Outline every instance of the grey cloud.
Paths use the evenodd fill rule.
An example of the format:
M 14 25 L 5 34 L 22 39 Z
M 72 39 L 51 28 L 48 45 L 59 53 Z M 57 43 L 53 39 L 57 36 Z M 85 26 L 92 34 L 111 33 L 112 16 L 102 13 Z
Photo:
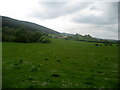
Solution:
M 94 25 L 89 28 L 94 28 L 95 29 L 96 27 L 96 30 L 102 30 L 106 32 L 117 33 L 118 33 L 118 25 L 117 24 L 113 25 L 101 25 L 103 26 L 99 25 L 94 26 Z
M 42 3 L 43 7 L 47 8 L 45 7 L 50 8 L 56 8 L 57 7 L 58 8 L 63 6 L 67 3 L 65 2 L 42 2 L 40 3 L 41 5 Z
M 107 3 L 109 2 L 103 4 L 107 6 L 106 7 L 104 10 L 102 6 L 101 8 L 102 12 L 103 10 L 103 15 L 99 16 L 91 15 L 89 15 L 89 12 L 87 16 L 77 16 L 71 20 L 75 21 L 73 22 L 82 23 L 95 24 L 99 24 L 103 25 L 108 24 L 116 24 L 117 23 L 118 15 L 117 17 L 118 13 L 117 9 L 118 11 L 117 3 L 113 2 L 115 3 L 111 2 L 113 3 Z M 97 10 L 100 10 L 100 8 L 97 8 L 93 6 L 90 10 L 95 10 L 93 9 Z
M 99 24 L 103 25 L 108 24 L 116 24 L 117 23 L 117 19 L 109 17 L 99 17 L 91 15 L 87 16 L 83 16 L 79 18 L 78 17 L 73 19 L 75 20 L 73 21 L 80 23 L 94 24 Z
M 91 29 L 91 32 L 93 31 L 93 36 L 98 37 L 104 38 L 108 39 L 106 38 L 111 39 L 118 39 L 118 27 L 117 29 L 118 25 L 117 24 L 111 25 L 113 24 L 109 25 L 92 25 L 89 27 L 90 29 L 89 31 L 88 29 L 88 33 Z
M 35 11 L 32 13 L 34 17 L 36 17 L 46 19 L 56 18 L 62 16 L 69 14 L 71 14 L 78 11 L 79 10 L 83 9 L 87 7 L 92 3 L 90 2 L 89 2 L 85 3 L 87 2 L 81 3 L 78 2 L 78 3 L 71 4 L 71 2 L 43 2 L 39 4 L 40 6 L 41 4 L 44 10 L 43 12 L 37 11 Z

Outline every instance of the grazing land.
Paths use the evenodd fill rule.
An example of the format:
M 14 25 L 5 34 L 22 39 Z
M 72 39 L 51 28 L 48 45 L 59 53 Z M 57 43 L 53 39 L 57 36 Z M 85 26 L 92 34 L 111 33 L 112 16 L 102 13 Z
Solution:
M 57 39 L 52 39 L 51 42 L 53 43 L 23 43 L 7 42 L 3 42 L 2 45 L 2 63 L 3 67 L 2 71 L 3 79 L 2 85 L 3 83 L 3 88 L 117 88 L 118 86 L 118 47 L 114 44 L 111 46 L 106 46 L 103 44 L 100 46 L 95 46 L 96 43 L 69 40 Z

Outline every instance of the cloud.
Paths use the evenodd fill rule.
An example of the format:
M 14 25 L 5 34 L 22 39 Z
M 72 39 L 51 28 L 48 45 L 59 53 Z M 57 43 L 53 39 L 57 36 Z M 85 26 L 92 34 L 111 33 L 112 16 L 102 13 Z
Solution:
M 84 3 L 77 2 L 79 3 L 74 2 L 70 3 L 72 2 L 40 2 L 39 5 L 41 7 L 38 7 L 43 9 L 41 12 L 39 9 L 35 10 L 31 13 L 32 15 L 33 16 L 39 18 L 46 19 L 50 19 L 57 18 L 61 16 L 67 15 L 73 13 L 74 13 L 84 8 L 86 8 L 92 3 L 90 2 L 82 2 Z
M 101 2 L 103 3 L 96 3 L 92 4 L 89 8 L 84 10 L 84 12 L 82 12 L 75 16 L 74 17 L 72 20 L 75 22 L 80 23 L 95 24 L 105 25 L 106 24 L 116 24 L 118 21 L 117 22 L 118 18 L 118 3 L 117 2 L 105 3 Z
M 83 23 L 94 24 L 99 24 L 103 25 L 108 24 L 116 24 L 117 23 L 117 19 L 116 19 L 109 17 L 102 17 L 91 15 L 87 16 L 83 16 L 79 18 L 74 18 L 74 21 L 79 23 Z

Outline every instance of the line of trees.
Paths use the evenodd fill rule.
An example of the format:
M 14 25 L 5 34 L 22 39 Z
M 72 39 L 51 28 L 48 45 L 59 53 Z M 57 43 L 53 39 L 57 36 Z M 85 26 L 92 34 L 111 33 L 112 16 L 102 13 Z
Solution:
M 50 43 L 51 41 L 48 36 L 48 34 L 41 32 L 39 32 L 35 31 L 37 32 L 32 32 L 27 30 L 23 28 L 22 27 L 15 30 L 14 28 L 4 27 L 3 26 L 2 33 L 2 41 L 17 42 L 26 43 L 39 42 L 46 43 Z
M 75 35 L 71 35 L 67 36 L 66 40 L 70 40 L 83 41 L 89 42 L 100 43 L 107 43 L 112 44 L 110 43 L 114 44 L 116 44 L 120 41 L 113 40 L 115 41 L 108 40 L 100 39 L 95 38 L 88 34 L 86 35 L 77 34 L 77 32 Z

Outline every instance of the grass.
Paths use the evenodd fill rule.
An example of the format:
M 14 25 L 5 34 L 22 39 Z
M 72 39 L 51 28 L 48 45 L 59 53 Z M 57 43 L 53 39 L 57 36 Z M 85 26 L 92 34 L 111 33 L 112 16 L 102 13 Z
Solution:
M 56 39 L 52 39 L 52 43 L 48 44 L 40 43 L 17 43 L 3 42 L 3 46 L 2 50 L 3 50 L 2 62 L 3 66 L 3 84 L 3 88 L 117 88 L 118 86 L 118 47 L 115 46 L 117 45 L 109 46 L 95 46 L 95 43 L 68 40 Z

